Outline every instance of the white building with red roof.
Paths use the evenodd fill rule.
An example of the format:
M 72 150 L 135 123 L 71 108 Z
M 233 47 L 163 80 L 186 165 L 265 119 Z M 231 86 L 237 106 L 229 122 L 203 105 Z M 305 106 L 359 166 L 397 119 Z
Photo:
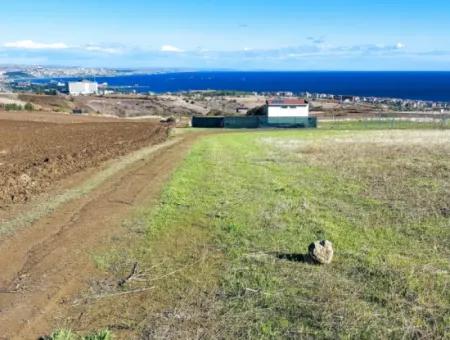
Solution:
M 309 117 L 309 104 L 306 100 L 302 99 L 288 98 L 278 98 L 267 101 L 267 114 L 269 119 L 271 118 L 290 117 L 288 118 L 297 117 Z

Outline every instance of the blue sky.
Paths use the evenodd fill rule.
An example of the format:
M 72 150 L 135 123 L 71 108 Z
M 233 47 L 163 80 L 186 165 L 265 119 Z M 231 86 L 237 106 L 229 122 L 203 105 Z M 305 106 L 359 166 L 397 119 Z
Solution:
M 108 0 L 79 0 L 75 1 L 51 0 L 0 0 L 0 64 L 34 64 L 109 67 L 173 67 L 211 69 L 322 70 L 450 70 L 450 0 L 377 0 L 371 1 L 339 0 L 278 0 L 255 1 L 251 0 L 199 0 L 193 1 L 171 0 Z

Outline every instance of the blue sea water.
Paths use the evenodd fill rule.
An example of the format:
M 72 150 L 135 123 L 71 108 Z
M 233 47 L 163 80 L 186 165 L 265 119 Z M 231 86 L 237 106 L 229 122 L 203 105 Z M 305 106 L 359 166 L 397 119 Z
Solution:
M 107 77 L 98 77 L 94 79 L 99 82 L 106 82 L 113 87 L 130 87 L 138 92 L 173 92 L 193 90 L 229 90 L 267 92 L 281 91 L 326 93 L 340 95 L 370 96 L 450 102 L 450 72 L 299 72 L 187 72 Z

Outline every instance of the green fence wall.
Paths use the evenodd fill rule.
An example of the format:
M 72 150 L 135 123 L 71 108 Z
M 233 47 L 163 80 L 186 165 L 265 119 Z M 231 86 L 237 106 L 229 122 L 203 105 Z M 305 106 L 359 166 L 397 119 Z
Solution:
M 317 128 L 317 117 L 264 117 L 266 121 L 262 122 L 262 124 L 266 124 L 270 127 L 277 127 L 281 128 L 284 127 L 293 128 L 297 127 L 298 128 Z
M 192 127 L 207 128 L 226 128 L 235 129 L 244 128 L 248 129 L 255 128 L 317 128 L 317 117 L 277 117 L 257 116 L 231 116 L 229 117 L 192 117 Z
M 233 116 L 229 117 L 224 117 L 224 127 L 227 128 L 258 128 L 260 125 L 260 117 L 256 116 Z
M 192 127 L 205 128 L 223 128 L 224 126 L 224 117 L 195 117 L 195 115 L 192 119 Z

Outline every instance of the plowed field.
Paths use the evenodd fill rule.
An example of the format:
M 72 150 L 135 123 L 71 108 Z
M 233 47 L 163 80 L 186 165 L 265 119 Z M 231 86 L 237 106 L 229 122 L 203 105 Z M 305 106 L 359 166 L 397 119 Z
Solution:
M 75 124 L 59 124 L 47 122 L 0 120 L 0 207 L 14 203 L 27 201 L 34 195 L 44 191 L 57 181 L 87 168 L 137 149 L 162 142 L 168 137 L 169 127 L 150 122 L 90 122 Z

